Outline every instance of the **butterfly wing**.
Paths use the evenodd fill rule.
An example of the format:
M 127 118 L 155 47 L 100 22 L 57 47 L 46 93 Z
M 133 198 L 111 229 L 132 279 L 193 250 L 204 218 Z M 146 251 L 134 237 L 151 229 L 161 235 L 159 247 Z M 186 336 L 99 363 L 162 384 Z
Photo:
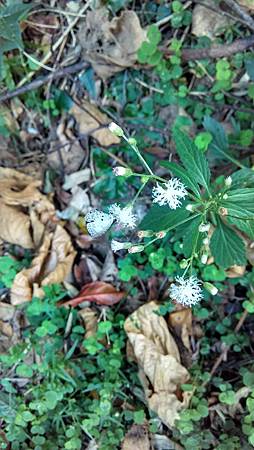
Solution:
M 111 226 L 113 224 L 114 218 L 111 214 L 108 214 L 98 210 L 91 210 L 86 216 L 86 224 L 88 232 L 89 233 L 91 237 L 96 237 L 94 238 L 101 236 L 106 233 L 106 232 Z

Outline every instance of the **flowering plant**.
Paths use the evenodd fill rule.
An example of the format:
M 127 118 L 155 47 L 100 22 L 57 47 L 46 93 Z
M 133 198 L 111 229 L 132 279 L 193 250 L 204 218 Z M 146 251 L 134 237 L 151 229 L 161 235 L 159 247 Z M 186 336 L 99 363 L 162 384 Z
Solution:
M 107 212 L 93 210 L 86 216 L 87 228 L 92 237 L 100 236 L 115 224 L 125 229 L 136 229 L 138 220 L 134 212 L 135 205 L 140 194 L 148 184 L 152 184 L 151 190 L 153 201 L 153 205 L 138 226 L 137 237 L 140 241 L 130 242 L 120 242 L 114 239 L 111 244 L 113 252 L 125 249 L 132 253 L 139 252 L 152 243 L 160 239 L 167 238 L 170 231 L 174 230 L 178 239 L 182 239 L 184 259 L 180 262 L 180 268 L 183 272 L 171 285 L 169 291 L 170 297 L 175 301 L 188 306 L 196 305 L 202 298 L 202 283 L 193 272 L 193 261 L 199 258 L 204 265 L 211 255 L 214 259 L 215 263 L 223 268 L 227 268 L 233 265 L 243 265 L 246 261 L 246 246 L 247 238 L 254 238 L 254 203 L 253 170 L 246 168 L 242 168 L 223 180 L 220 184 L 211 183 L 211 173 L 205 155 L 183 131 L 175 126 L 173 133 L 176 149 L 181 163 L 162 161 L 160 165 L 169 170 L 169 177 L 166 179 L 156 175 L 149 166 L 139 150 L 135 139 L 127 137 L 122 128 L 112 122 L 108 127 L 112 133 L 123 138 L 130 146 L 139 158 L 145 170 L 145 174 L 133 172 L 131 168 L 117 167 L 113 169 L 116 176 L 133 177 L 140 177 L 141 185 L 133 201 L 123 207 L 117 204 L 111 205 Z M 217 288 L 209 283 L 203 283 L 203 287 L 213 295 L 217 293 Z

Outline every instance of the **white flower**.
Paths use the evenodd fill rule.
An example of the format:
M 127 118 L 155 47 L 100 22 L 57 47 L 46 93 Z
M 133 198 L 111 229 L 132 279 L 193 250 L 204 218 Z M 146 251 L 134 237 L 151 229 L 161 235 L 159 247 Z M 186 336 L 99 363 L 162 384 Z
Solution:
M 116 252 L 120 250 L 129 248 L 132 244 L 131 244 L 127 242 L 121 242 L 114 240 L 112 240 L 111 243 L 111 248 L 113 252 Z
M 171 209 L 175 209 L 181 205 L 181 199 L 184 199 L 187 194 L 185 187 L 178 178 L 171 178 L 168 182 L 161 185 L 157 184 L 157 186 L 153 188 L 152 192 L 154 200 L 153 201 L 161 206 L 168 204 Z
M 108 126 L 109 130 L 116 136 L 119 136 L 120 137 L 124 135 L 123 129 L 115 123 L 113 122 L 111 122 Z
M 203 297 L 202 290 L 200 286 L 201 282 L 194 275 L 189 278 L 185 278 L 180 276 L 175 278 L 175 283 L 170 286 L 169 293 L 172 299 L 181 304 L 185 306 L 191 306 L 196 304 L 201 301 Z
M 131 206 L 127 206 L 123 208 L 122 208 L 117 204 L 112 204 L 109 209 L 109 213 L 115 218 L 117 223 L 121 225 L 123 227 L 135 228 L 136 224 L 137 218 L 133 213 L 132 207 Z

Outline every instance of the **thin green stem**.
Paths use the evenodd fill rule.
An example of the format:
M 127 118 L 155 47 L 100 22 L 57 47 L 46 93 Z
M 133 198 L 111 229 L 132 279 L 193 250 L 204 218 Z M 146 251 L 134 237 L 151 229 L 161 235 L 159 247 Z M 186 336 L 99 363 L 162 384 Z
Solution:
M 128 136 L 122 135 L 123 139 L 127 142 L 134 151 L 142 163 L 143 165 L 150 175 L 154 176 L 154 175 L 153 171 L 152 171 L 142 155 L 141 154 L 139 150 L 136 145 L 130 143 L 128 138 L 126 137 Z

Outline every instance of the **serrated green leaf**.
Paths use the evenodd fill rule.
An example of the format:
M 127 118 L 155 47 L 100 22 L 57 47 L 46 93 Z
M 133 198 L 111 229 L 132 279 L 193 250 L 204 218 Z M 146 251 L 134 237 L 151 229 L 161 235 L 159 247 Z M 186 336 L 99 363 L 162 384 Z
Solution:
M 187 221 L 190 213 L 183 207 L 173 211 L 166 206 L 153 205 L 147 214 L 142 221 L 139 227 L 142 230 L 151 230 L 155 232 L 175 228 L 184 222 Z
M 185 168 L 188 172 L 191 179 L 194 183 L 199 183 L 207 189 L 209 189 L 210 172 L 207 161 L 203 153 L 199 151 L 191 139 L 183 132 L 179 128 L 175 128 L 173 132 L 174 142 L 175 140 L 177 152 Z
M 231 175 L 232 181 L 232 187 L 238 187 L 236 186 L 243 187 L 250 187 L 254 185 L 254 172 L 253 170 L 248 168 L 243 168 L 245 169 L 241 169 L 235 172 Z
M 212 236 L 210 244 L 210 248 L 216 264 L 217 264 L 223 268 L 227 268 L 233 265 L 244 265 L 246 262 L 246 255 L 245 246 L 243 241 L 236 233 L 233 229 L 228 226 L 218 217 L 217 220 L 217 226 Z
M 3 53 L 17 48 L 23 49 L 23 46 L 21 34 L 20 27 L 18 22 L 25 13 L 31 9 L 33 5 L 26 4 L 15 2 L 10 3 L 6 6 L 0 8 L 0 71 L 2 66 L 2 59 Z
M 200 249 L 200 248 L 202 241 L 203 236 L 202 235 L 199 231 L 199 225 L 200 225 L 202 221 L 202 217 L 200 214 L 199 216 L 195 218 L 186 224 L 185 229 L 183 240 L 183 253 L 186 258 L 190 257 L 194 249 L 197 253 Z
M 162 161 L 161 160 L 160 165 L 167 168 L 175 174 L 185 185 L 187 187 L 191 189 L 195 195 L 200 198 L 200 193 L 198 185 L 189 175 L 187 171 L 178 164 L 171 162 L 166 161 Z
M 236 227 L 245 234 L 251 239 L 254 240 L 254 220 L 240 220 L 232 217 L 228 217 L 228 222 Z
M 244 188 L 242 189 L 238 189 L 232 190 L 227 193 L 227 199 L 222 201 L 220 205 L 228 210 L 228 214 L 236 218 L 253 219 L 254 217 L 254 188 Z

